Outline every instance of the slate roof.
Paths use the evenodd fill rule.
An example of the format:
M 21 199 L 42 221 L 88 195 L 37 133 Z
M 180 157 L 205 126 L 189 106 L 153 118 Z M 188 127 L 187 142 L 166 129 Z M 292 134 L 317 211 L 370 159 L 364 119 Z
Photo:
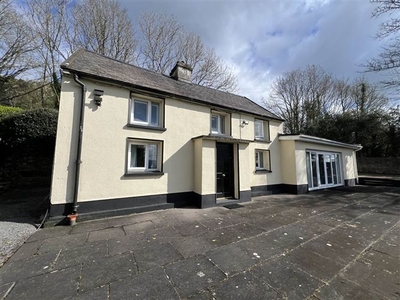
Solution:
M 178 96 L 192 101 L 227 108 L 233 110 L 250 113 L 270 119 L 283 120 L 269 111 L 245 97 L 191 83 L 182 82 L 165 75 L 151 71 L 82 49 L 73 53 L 65 62 L 60 65 L 62 69 L 70 71 L 79 75 L 107 81 L 111 83 L 116 83 L 136 88 L 142 88 L 162 94 Z

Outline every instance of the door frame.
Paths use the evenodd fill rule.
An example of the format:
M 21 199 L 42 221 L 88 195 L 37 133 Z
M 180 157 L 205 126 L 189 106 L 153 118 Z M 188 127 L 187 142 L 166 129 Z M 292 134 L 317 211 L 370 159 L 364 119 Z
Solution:
M 316 150 L 312 150 L 306 149 L 306 169 L 308 185 L 308 189 L 309 191 L 339 186 L 343 186 L 344 179 L 343 174 L 342 154 L 340 152 L 326 151 Z M 331 171 L 332 183 L 328 183 L 327 164 L 327 155 L 329 155 L 331 160 L 333 154 L 337 160 L 335 163 L 335 173 L 334 172 L 333 166 L 331 161 L 329 162 Z M 316 156 L 316 160 L 315 165 L 317 181 L 317 186 L 313 186 L 313 170 L 311 156 L 313 152 Z M 323 169 L 325 183 L 323 185 L 321 182 L 321 174 L 319 160 L 321 154 L 323 158 Z M 337 183 L 335 183 L 334 173 L 336 175 Z M 311 182 L 309 181 L 311 177 Z
M 239 197 L 239 148 L 237 143 L 229 143 L 219 142 L 217 141 L 215 145 L 215 153 L 216 157 L 215 164 L 216 168 L 215 169 L 215 188 L 216 188 L 215 192 L 217 201 L 219 200 L 230 199 L 238 199 Z M 224 196 L 218 196 L 217 192 L 218 188 L 218 178 L 217 180 L 218 172 L 218 154 L 217 145 L 220 144 L 226 144 L 231 146 L 232 148 L 232 169 L 231 180 L 232 184 L 231 189 L 231 196 L 226 197 Z

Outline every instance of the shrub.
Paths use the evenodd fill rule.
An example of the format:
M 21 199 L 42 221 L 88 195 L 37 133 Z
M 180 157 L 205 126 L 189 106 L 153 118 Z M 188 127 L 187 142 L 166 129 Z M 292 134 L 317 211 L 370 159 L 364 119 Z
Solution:
M 12 115 L 23 111 L 24 110 L 18 107 L 5 106 L 1 105 L 0 105 L 0 120 L 7 117 Z
M 30 145 L 47 141 L 55 143 L 54 142 L 56 134 L 58 111 L 51 109 L 37 109 L 33 110 L 30 110 L 14 113 L 4 118 L 0 119 L 0 145 L 9 148 L 13 148 L 24 144 L 29 143 Z

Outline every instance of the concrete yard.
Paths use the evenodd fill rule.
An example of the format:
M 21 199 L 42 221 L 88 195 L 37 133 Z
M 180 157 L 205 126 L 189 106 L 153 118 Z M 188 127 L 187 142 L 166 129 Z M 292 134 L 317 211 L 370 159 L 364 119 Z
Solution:
M 304 195 L 274 195 L 255 198 L 250 202 L 235 208 L 216 207 L 202 210 L 193 208 L 173 209 L 77 223 L 74 227 L 59 226 L 36 231 L 0 269 L 0 299 L 235 299 L 400 299 L 400 188 L 357 186 L 309 193 Z

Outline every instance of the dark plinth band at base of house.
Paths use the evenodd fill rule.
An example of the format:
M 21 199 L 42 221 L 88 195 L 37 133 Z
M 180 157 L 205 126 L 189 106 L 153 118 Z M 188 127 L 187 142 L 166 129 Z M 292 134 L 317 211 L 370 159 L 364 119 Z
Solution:
M 189 207 L 193 207 L 204 208 L 216 206 L 227 202 L 232 203 L 251 201 L 251 191 L 240 191 L 240 199 L 227 200 L 220 203 L 215 194 L 206 195 L 202 195 L 192 192 L 187 192 L 155 195 L 99 200 L 88 201 L 82 202 L 78 202 L 78 212 L 80 220 L 88 220 L 106 217 L 116 216 L 170 208 Z M 45 225 L 67 224 L 66 216 L 72 212 L 72 203 L 58 204 L 51 205 L 49 218 Z
M 187 192 L 122 198 L 118 198 L 80 202 L 78 202 L 79 207 L 78 212 L 80 220 L 88 220 L 106 217 L 117 216 L 169 208 L 192 207 L 204 208 L 251 201 L 251 197 L 274 194 L 283 193 L 299 194 L 308 192 L 308 185 L 298 185 L 277 184 L 273 185 L 268 185 L 251 187 L 251 190 L 244 191 L 240 191 L 240 199 L 217 199 L 216 194 L 201 195 L 194 192 Z M 58 204 L 51 205 L 49 218 L 46 225 L 67 224 L 66 216 L 72 211 L 72 203 Z M 356 179 L 346 179 L 344 186 L 352 186 L 356 184 Z

